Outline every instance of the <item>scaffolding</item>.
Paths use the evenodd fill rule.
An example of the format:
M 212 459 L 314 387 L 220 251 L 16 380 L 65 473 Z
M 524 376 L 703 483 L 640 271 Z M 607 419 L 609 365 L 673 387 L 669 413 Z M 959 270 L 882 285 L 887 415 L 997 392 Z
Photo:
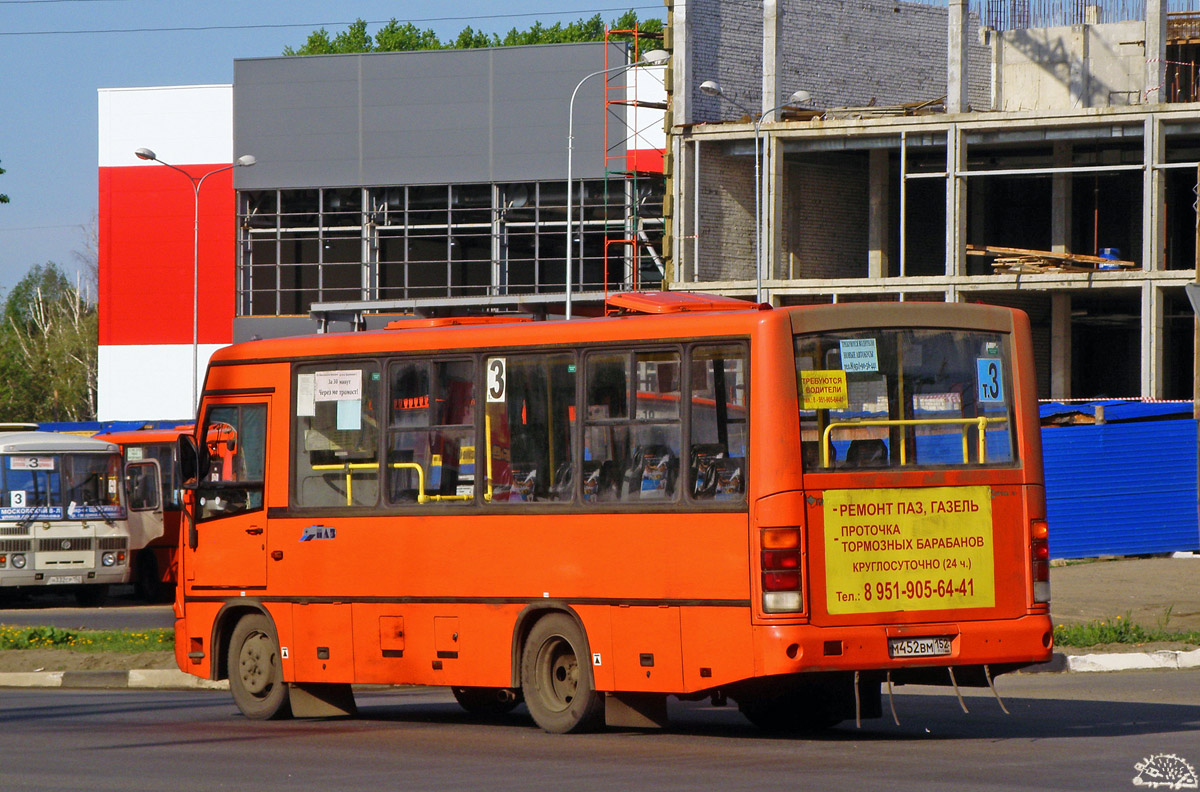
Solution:
M 655 113 L 649 122 L 643 110 L 666 110 L 665 102 L 648 101 L 639 90 L 639 82 L 648 79 L 643 73 L 645 66 L 616 72 L 606 76 L 604 87 L 604 196 L 607 205 L 613 192 L 620 191 L 626 208 L 622 232 L 618 235 L 606 234 L 603 253 L 604 293 L 627 289 L 638 290 L 646 274 L 661 280 L 665 277 L 665 266 L 653 236 L 647 229 L 647 220 L 662 223 L 662 209 L 649 218 L 643 214 L 643 204 L 661 191 L 654 188 L 653 178 L 661 185 L 663 170 L 662 155 L 648 156 L 638 142 L 645 142 L 651 124 L 661 124 L 661 118 Z M 616 39 L 629 40 L 631 51 L 625 53 L 631 64 L 641 59 L 642 40 L 649 34 L 634 29 L 605 29 L 605 69 L 615 66 L 608 61 L 615 48 L 607 46 Z M 623 283 L 609 284 L 610 258 L 623 258 Z M 643 273 L 643 259 L 650 261 Z

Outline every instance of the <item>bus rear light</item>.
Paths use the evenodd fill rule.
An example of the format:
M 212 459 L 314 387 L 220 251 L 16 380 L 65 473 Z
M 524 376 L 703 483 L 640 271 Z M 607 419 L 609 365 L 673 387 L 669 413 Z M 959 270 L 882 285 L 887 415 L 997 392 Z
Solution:
M 793 572 L 764 572 L 763 579 L 763 587 L 765 591 L 791 591 L 798 590 L 800 585 L 800 580 L 799 571 Z
M 800 592 L 764 592 L 763 599 L 764 611 L 770 613 L 797 612 L 802 610 L 802 601 Z
M 792 549 L 799 548 L 800 544 L 800 534 L 797 529 L 767 529 L 762 532 L 762 547 L 765 549 Z
M 763 552 L 763 570 L 798 569 L 800 557 L 798 551 L 787 551 L 769 550 Z
M 1030 558 L 1033 586 L 1033 602 L 1038 603 L 1046 603 L 1050 601 L 1049 557 L 1048 536 L 1049 538 L 1048 522 L 1043 519 L 1031 520 L 1030 529 L 1031 540 L 1030 547 Z
M 800 531 L 794 528 L 778 529 L 763 529 L 761 539 L 762 550 L 761 559 L 763 606 L 764 612 L 775 613 L 797 612 L 803 609 L 800 540 Z

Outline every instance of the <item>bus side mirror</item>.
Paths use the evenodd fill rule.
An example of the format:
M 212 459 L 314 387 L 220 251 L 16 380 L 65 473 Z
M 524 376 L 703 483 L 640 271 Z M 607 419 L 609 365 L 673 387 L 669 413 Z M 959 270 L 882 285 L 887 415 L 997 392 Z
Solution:
M 207 468 L 207 449 L 197 443 L 193 435 L 181 434 L 178 438 L 178 457 L 180 468 L 180 487 L 185 490 L 195 490 L 199 485 L 201 471 Z

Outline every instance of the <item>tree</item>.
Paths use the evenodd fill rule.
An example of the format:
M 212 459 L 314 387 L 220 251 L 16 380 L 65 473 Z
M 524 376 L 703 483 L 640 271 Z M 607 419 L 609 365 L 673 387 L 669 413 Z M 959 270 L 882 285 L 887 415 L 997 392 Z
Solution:
M 466 27 L 454 38 L 441 41 L 433 29 L 420 29 L 410 22 L 401 24 L 394 17 L 376 33 L 373 39 L 366 32 L 366 22 L 360 18 L 350 24 L 346 31 L 333 37 L 323 28 L 311 33 L 304 45 L 296 49 L 284 47 L 284 56 L 346 53 L 389 52 L 455 48 L 462 49 L 500 46 L 598 41 L 604 39 L 605 25 L 601 16 L 597 15 L 564 25 L 556 23 L 548 27 L 537 21 L 527 30 L 511 29 L 503 37 Z M 636 12 L 630 10 L 607 26 L 609 30 L 638 30 L 643 35 L 662 35 L 663 23 L 658 19 L 638 20 Z M 632 37 L 626 34 L 613 37 L 619 40 Z
M 5 193 L 0 193 L 0 204 L 11 202 L 9 198 Z M 0 174 L 4 174 L 6 171 L 4 168 L 0 167 Z
M 93 420 L 96 413 L 96 391 L 98 328 L 97 311 L 77 282 L 74 286 L 55 263 L 34 266 L 11 291 L 3 305 L 3 324 L 0 328 L 0 422 Z

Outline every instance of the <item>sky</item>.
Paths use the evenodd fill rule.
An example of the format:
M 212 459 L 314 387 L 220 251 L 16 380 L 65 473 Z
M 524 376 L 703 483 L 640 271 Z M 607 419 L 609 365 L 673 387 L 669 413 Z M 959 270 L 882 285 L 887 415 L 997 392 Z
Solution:
M 0 189 L 12 202 L 0 205 L 0 300 L 33 266 L 53 262 L 73 274 L 93 242 L 98 195 L 97 89 L 204 84 L 232 84 L 234 59 L 280 56 L 285 46 L 300 47 L 311 32 L 323 26 L 333 36 L 359 17 L 367 21 L 371 35 L 392 18 L 434 30 L 444 41 L 467 26 L 490 33 L 542 24 L 566 23 L 600 14 L 607 23 L 631 8 L 642 18 L 664 18 L 666 9 L 661 0 L 626 0 L 625 5 L 608 0 L 417 0 L 347 0 L 337 3 L 297 0 L 198 0 L 189 3 L 163 0 L 0 0 L 0 168 Z

